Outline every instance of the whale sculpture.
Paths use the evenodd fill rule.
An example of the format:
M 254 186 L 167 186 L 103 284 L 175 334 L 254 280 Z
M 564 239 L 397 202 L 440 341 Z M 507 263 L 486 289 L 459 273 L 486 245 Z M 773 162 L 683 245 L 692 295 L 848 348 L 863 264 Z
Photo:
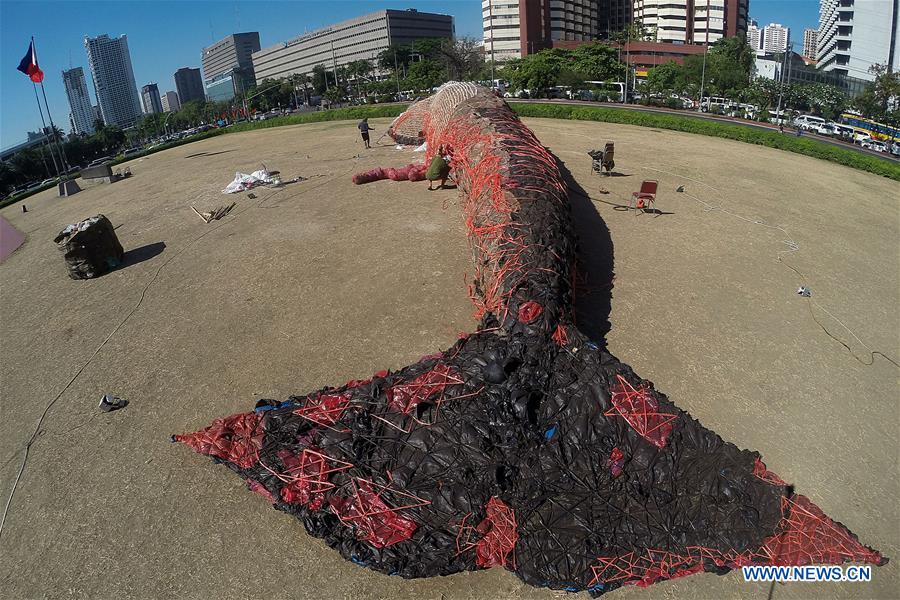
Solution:
M 503 101 L 487 90 L 470 84 L 451 84 L 414 106 L 390 128 L 395 140 L 449 147 L 476 269 L 470 291 L 481 325 L 449 348 L 405 368 L 280 401 L 263 401 L 252 411 L 216 420 L 208 429 L 173 437 L 229 467 L 281 510 L 294 516 L 347 559 L 388 574 L 421 578 L 495 566 L 504 566 L 531 585 L 602 594 L 625 584 L 646 585 L 703 571 L 722 572 L 745 565 L 882 564 L 887 561 L 767 469 L 757 453 L 736 448 L 694 420 L 630 368 L 577 330 L 573 322 L 572 281 L 575 250 L 567 188 L 555 159 Z

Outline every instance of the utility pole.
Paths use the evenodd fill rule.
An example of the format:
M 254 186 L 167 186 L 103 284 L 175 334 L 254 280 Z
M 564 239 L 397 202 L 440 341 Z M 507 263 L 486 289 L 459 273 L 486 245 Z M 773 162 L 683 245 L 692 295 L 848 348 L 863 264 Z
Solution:
M 488 0 L 489 8 L 489 19 L 491 30 L 491 46 L 490 51 L 491 73 L 491 87 L 493 88 L 495 80 L 495 65 L 494 42 L 495 42 L 494 35 L 494 25 L 492 9 L 493 4 L 493 0 Z
M 708 54 L 709 44 L 709 17 L 710 13 L 709 6 L 709 0 L 707 0 L 706 9 L 705 34 L 704 53 L 702 68 L 701 83 L 699 99 L 699 106 L 698 111 L 702 112 L 703 95 L 705 86 L 705 72 Z M 696 7 L 694 10 L 694 18 L 696 18 Z
M 337 72 L 336 60 L 333 39 L 331 42 L 331 47 L 333 63 L 333 69 L 335 80 L 335 87 L 339 87 L 338 77 Z
M 786 49 L 783 55 L 779 90 L 779 94 L 776 112 L 777 117 L 780 123 L 783 123 L 783 118 L 781 114 L 781 110 L 783 97 L 785 78 L 788 62 L 788 51 L 791 49 Z
M 394 50 L 395 68 L 395 76 L 397 84 L 398 101 L 400 100 L 399 96 L 401 92 L 399 75 L 399 71 L 397 59 L 397 51 L 395 46 Z

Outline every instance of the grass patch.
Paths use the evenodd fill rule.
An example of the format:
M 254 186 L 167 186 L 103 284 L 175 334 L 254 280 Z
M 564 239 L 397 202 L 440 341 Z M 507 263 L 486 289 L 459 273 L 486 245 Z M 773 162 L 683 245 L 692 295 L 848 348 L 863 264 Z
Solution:
M 407 105 L 392 105 L 383 106 L 366 106 L 343 108 L 305 113 L 272 118 L 264 121 L 254 121 L 237 124 L 227 128 L 226 132 L 238 132 L 291 125 L 343 120 L 352 120 L 366 118 L 396 117 L 406 110 Z
M 21 193 L 17 195 L 10 196 L 0 201 L 0 208 L 3 208 L 40 192 L 56 187 L 57 183 L 53 183 L 35 188 Z
M 825 143 L 810 137 L 799 137 L 774 131 L 704 119 L 696 117 L 645 112 L 634 110 L 600 107 L 584 107 L 575 105 L 532 103 L 510 103 L 519 116 L 592 121 L 625 124 L 672 130 L 728 139 L 784 150 L 832 162 L 900 181 L 900 164 L 890 160 Z
M 109 162 L 113 166 L 126 162 L 134 160 L 162 151 L 194 142 L 225 134 L 228 131 L 224 129 L 212 129 L 183 139 L 165 143 L 127 156 L 120 155 Z

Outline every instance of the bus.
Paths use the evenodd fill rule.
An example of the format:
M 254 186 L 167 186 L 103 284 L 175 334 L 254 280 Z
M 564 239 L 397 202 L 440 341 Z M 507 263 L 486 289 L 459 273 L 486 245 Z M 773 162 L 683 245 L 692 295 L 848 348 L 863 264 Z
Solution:
M 870 136 L 874 140 L 878 140 L 887 141 L 900 139 L 900 129 L 882 124 L 852 113 L 842 113 L 840 120 L 841 124 L 849 126 L 853 128 L 856 134 L 862 134 Z

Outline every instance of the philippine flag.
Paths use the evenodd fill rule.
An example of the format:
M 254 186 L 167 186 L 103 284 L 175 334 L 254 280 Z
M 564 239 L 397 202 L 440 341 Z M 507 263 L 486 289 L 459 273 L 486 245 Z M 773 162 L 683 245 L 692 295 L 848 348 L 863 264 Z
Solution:
M 43 71 L 38 66 L 33 38 L 32 40 L 27 53 L 22 59 L 17 69 L 23 73 L 29 76 L 34 83 L 40 83 L 43 81 L 44 75 Z

